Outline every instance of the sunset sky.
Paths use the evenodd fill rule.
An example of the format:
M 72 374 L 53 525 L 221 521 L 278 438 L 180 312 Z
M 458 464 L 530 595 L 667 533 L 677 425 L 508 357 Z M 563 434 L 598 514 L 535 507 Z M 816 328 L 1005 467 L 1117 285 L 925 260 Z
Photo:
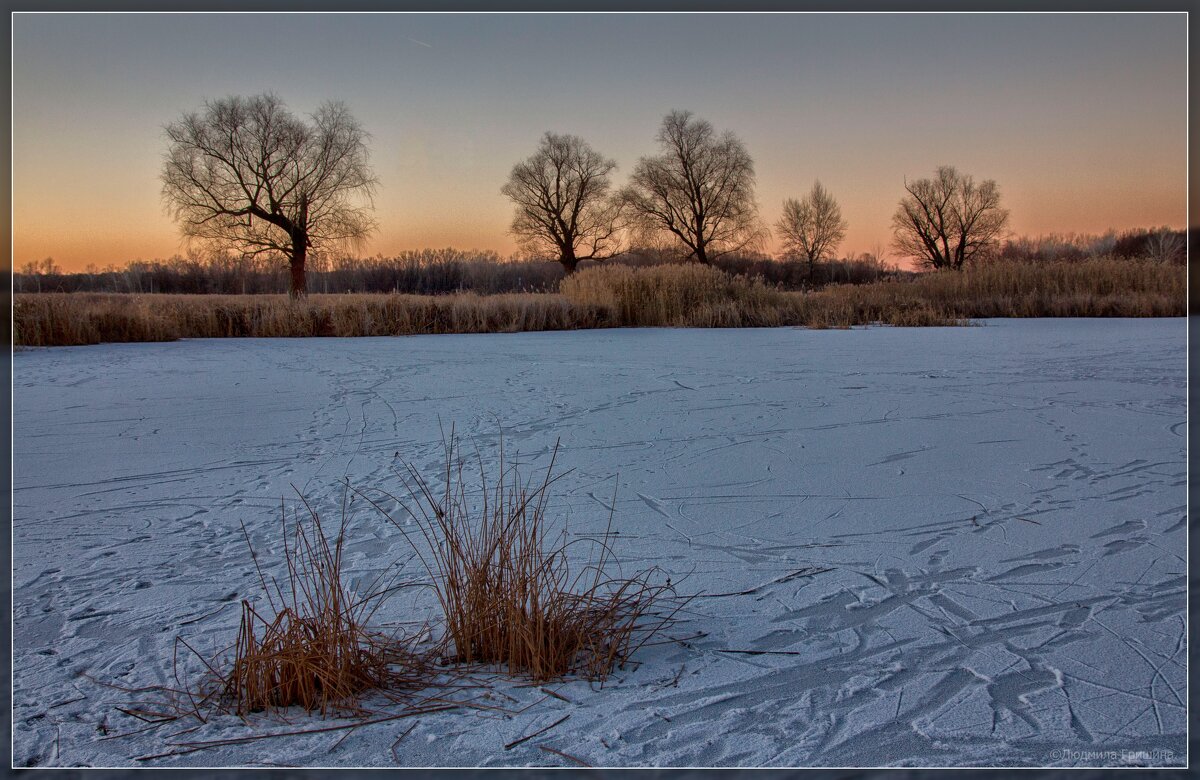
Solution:
M 186 248 L 159 197 L 165 125 L 209 98 L 273 91 L 299 114 L 328 99 L 343 100 L 370 133 L 373 167 L 381 182 L 375 205 L 380 227 L 364 254 L 449 246 L 513 252 L 510 204 L 499 191 L 514 163 L 530 154 L 546 130 L 580 135 L 619 164 L 615 183 L 620 187 L 639 156 L 655 153 L 654 136 L 665 112 L 685 108 L 742 138 L 757 164 L 759 211 L 769 225 L 779 218 L 783 198 L 803 195 L 818 178 L 841 203 L 850 228 L 841 253 L 867 252 L 890 243 L 890 221 L 906 178 L 928 176 L 941 163 L 999 183 L 1014 233 L 1089 232 L 1186 222 L 1186 17 L 1182 14 L 743 15 L 421 14 L 17 14 L 13 41 L 14 259 L 17 265 L 51 256 L 68 271 L 172 255 Z

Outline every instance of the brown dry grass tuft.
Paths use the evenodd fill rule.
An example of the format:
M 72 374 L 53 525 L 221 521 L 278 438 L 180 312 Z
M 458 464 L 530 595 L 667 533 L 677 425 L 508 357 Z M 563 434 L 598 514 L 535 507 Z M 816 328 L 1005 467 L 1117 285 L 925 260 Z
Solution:
M 369 621 L 392 588 L 373 587 L 360 597 L 344 585 L 342 566 L 346 529 L 345 512 L 332 547 L 318 515 L 305 501 L 309 522 L 295 521 L 290 545 L 284 532 L 284 554 L 288 575 L 288 593 L 277 585 L 273 597 L 259 568 L 260 579 L 274 616 L 264 616 L 247 600 L 242 600 L 242 615 L 230 669 L 219 677 L 219 692 L 237 715 L 296 706 L 325 715 L 334 711 L 361 714 L 357 704 L 364 692 L 418 690 L 427 686 L 430 676 L 428 664 L 414 648 L 422 636 L 399 637 L 368 628 Z
M 246 716 L 263 711 L 278 714 L 291 707 L 359 718 L 380 714 L 362 707 L 363 696 L 374 692 L 403 709 L 389 717 L 400 717 L 462 705 L 433 695 L 418 700 L 416 695 L 438 682 L 446 691 L 459 686 L 439 677 L 427 651 L 419 648 L 429 635 L 426 627 L 409 634 L 387 633 L 368 626 L 386 597 L 411 583 L 381 585 L 382 574 L 361 594 L 344 583 L 343 552 L 347 537 L 346 508 L 332 544 L 318 515 L 301 496 L 306 512 L 297 512 L 290 532 L 284 513 L 282 544 L 287 576 L 285 589 L 272 577 L 265 576 L 244 524 L 242 528 L 270 612 L 265 614 L 244 598 L 241 603 L 241 617 L 235 643 L 208 659 L 181 637 L 177 637 L 173 664 L 176 687 L 157 686 L 130 692 L 151 693 L 161 698 L 135 702 L 121 711 L 154 725 L 190 716 L 205 723 L 213 713 Z M 180 678 L 191 674 L 180 667 L 180 645 L 186 650 L 183 657 L 198 661 L 202 674 L 191 682 Z
M 492 665 L 539 682 L 572 677 L 601 682 L 649 638 L 668 624 L 687 600 L 676 599 L 670 584 L 651 584 L 656 568 L 628 577 L 612 575 L 611 522 L 603 535 L 569 540 L 565 526 L 553 534 L 547 518 L 547 501 L 557 447 L 541 483 L 523 482 L 515 468 L 505 464 L 502 445 L 497 483 L 489 487 L 480 461 L 481 501 L 473 507 L 454 435 L 447 442 L 443 489 L 435 491 L 416 470 L 409 466 L 410 490 L 421 499 L 418 512 L 408 510 L 425 542 L 416 549 L 432 578 L 443 615 L 449 654 L 458 663 Z M 588 544 L 591 554 L 579 570 L 573 569 L 574 546 Z M 407 536 L 410 532 L 393 520 Z

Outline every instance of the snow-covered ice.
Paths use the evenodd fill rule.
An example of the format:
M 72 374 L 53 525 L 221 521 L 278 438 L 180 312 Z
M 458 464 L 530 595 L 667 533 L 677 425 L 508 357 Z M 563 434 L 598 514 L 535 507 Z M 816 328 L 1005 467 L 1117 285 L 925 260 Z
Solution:
M 31 350 L 14 357 L 14 755 L 15 765 L 312 766 L 570 764 L 550 747 L 598 766 L 1181 765 L 1186 759 L 1186 482 L 1185 321 L 1173 320 L 988 320 L 982 327 L 910 329 L 626 330 L 369 339 L 211 340 Z M 168 681 L 176 635 L 208 650 L 233 640 L 240 598 L 260 591 L 239 521 L 260 550 L 277 549 L 280 502 L 297 486 L 324 513 L 341 506 L 341 482 L 399 490 L 397 455 L 433 476 L 443 456 L 439 419 L 494 460 L 499 431 L 529 472 L 543 467 L 557 438 L 562 472 L 551 506 L 577 530 L 603 527 L 617 474 L 616 547 L 627 571 L 658 564 L 696 598 L 674 633 L 701 639 L 646 647 L 601 690 L 579 681 L 553 687 L 566 701 L 513 685 L 500 688 L 527 709 L 511 719 L 473 710 L 421 716 L 409 736 L 392 746 L 411 721 L 228 746 L 138 764 L 135 757 L 169 751 L 164 729 L 108 740 L 141 724 L 113 709 L 129 698 L 87 676 L 133 686 Z M 398 530 L 361 512 L 347 565 L 364 577 L 406 553 Z M 235 719 L 220 719 L 189 735 L 193 739 L 247 733 Z M 509 751 L 503 746 L 570 714 L 570 719 Z M 814 577 L 786 577 L 805 566 L 830 567 Z

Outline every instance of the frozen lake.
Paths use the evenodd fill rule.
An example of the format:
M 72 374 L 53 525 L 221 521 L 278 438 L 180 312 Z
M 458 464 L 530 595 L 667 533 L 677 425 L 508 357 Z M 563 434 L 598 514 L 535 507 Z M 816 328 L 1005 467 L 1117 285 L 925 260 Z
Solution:
M 427 716 L 391 751 L 407 720 L 340 732 L 237 745 L 148 762 L 164 766 L 290 765 L 555 765 L 568 763 L 538 745 L 565 751 L 596 766 L 1181 765 L 1186 759 L 1186 322 L 1171 320 L 994 320 L 972 328 L 808 330 L 624 330 L 371 339 L 211 340 L 32 350 L 14 359 L 14 764 L 123 766 L 169 749 L 162 730 L 120 739 L 102 738 L 143 725 L 113 710 L 129 698 L 80 674 L 132 686 L 168 680 L 175 635 L 207 649 L 233 640 L 240 597 L 259 593 L 239 520 L 262 551 L 277 547 L 280 500 L 298 487 L 324 512 L 340 506 L 342 481 L 399 490 L 396 454 L 433 477 L 443 456 L 439 423 L 472 440 L 493 460 L 498 433 L 533 473 L 561 438 L 554 510 L 578 528 L 601 528 L 619 475 L 614 525 L 627 571 L 658 564 L 697 598 L 676 634 L 708 633 L 692 642 L 651 646 L 599 691 L 577 681 L 511 719 L 464 711 Z M 406 553 L 397 530 L 364 515 L 349 553 L 350 568 L 368 574 Z M 233 719 L 208 725 L 191 738 L 243 733 Z M 503 746 L 568 714 L 568 721 L 512 750 Z M 521 706 L 545 698 L 533 688 L 511 688 Z M 785 579 L 804 566 L 831 567 L 817 576 Z

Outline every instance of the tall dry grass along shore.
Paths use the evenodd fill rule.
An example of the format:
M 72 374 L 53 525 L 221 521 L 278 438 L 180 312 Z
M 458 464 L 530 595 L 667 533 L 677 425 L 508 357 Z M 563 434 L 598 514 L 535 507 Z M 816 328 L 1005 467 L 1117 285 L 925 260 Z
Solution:
M 14 345 L 31 347 L 176 340 L 180 338 L 352 336 L 538 331 L 622 327 L 747 327 L 780 326 L 843 327 L 871 324 L 906 326 L 954 325 L 978 318 L 1017 317 L 1153 317 L 1186 315 L 1186 266 L 1142 260 L 1100 258 L 1076 262 L 999 261 L 958 272 L 937 272 L 854 285 L 835 285 L 809 292 L 780 289 L 759 279 L 700 265 L 595 266 L 563 279 L 556 293 L 414 295 L 410 294 L 314 294 L 296 302 L 283 295 L 196 295 L 92 293 L 17 293 L 13 304 Z

